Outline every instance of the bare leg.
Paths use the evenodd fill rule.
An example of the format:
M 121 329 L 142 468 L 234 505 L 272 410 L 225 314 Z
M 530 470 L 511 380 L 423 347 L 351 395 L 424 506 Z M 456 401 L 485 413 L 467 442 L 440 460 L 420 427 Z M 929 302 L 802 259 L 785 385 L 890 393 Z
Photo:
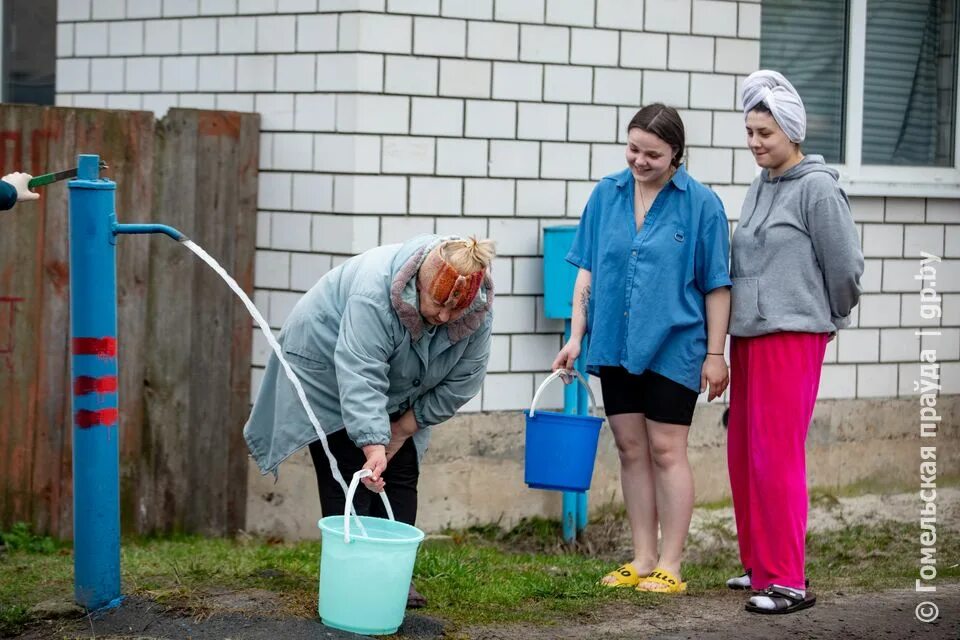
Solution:
M 656 499 L 656 505 L 662 536 L 658 566 L 681 578 L 680 569 L 682 554 L 692 515 L 694 496 L 693 479 L 687 456 L 687 440 L 690 427 L 653 421 L 649 419 L 645 422 L 652 462 Z
M 609 420 L 617 447 L 621 464 L 621 481 L 624 500 L 631 528 L 634 550 L 633 567 L 642 575 L 647 575 L 655 568 L 657 557 L 657 513 L 653 472 L 644 415 L 639 413 L 611 415 Z

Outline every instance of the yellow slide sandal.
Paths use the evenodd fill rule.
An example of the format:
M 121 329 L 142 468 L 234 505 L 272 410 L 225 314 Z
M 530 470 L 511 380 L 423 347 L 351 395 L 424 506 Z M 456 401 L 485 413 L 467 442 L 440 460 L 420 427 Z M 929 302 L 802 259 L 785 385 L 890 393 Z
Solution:
M 675 594 L 680 594 L 685 592 L 687 587 L 687 582 L 681 582 L 670 572 L 658 567 L 648 576 L 641 582 L 637 583 L 636 590 L 642 592 Z
M 639 574 L 631 563 L 625 563 L 624 565 L 606 574 L 600 581 L 600 585 L 607 587 L 636 587 L 643 576 Z

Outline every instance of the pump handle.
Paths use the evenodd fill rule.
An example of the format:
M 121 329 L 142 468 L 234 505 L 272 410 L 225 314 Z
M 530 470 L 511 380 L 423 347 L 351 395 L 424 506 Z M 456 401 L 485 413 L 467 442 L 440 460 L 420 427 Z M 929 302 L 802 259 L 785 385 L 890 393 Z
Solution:
M 28 188 L 33 189 L 37 187 L 45 186 L 65 179 L 77 177 L 78 168 L 72 168 L 63 171 L 55 172 L 33 177 L 28 183 Z M 102 159 L 99 164 L 99 169 L 103 170 L 110 168 Z

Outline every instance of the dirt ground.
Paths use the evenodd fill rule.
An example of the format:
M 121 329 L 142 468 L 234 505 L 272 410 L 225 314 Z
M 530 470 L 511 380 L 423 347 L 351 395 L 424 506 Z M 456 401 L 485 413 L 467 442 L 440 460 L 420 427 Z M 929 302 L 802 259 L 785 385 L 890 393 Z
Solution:
M 211 603 L 217 612 L 201 618 L 180 610 L 167 608 L 149 600 L 137 597 L 129 597 L 117 608 L 78 620 L 66 622 L 49 622 L 17 637 L 18 640 L 78 639 L 117 640 L 346 640 L 368 637 L 327 628 L 317 620 L 298 618 L 272 618 L 267 612 L 278 605 L 276 594 L 260 590 L 251 590 L 220 595 L 219 604 Z M 444 623 L 423 616 L 407 615 L 401 637 L 413 640 L 425 640 L 444 637 Z
M 852 497 L 834 498 L 820 492 L 814 492 L 808 518 L 808 531 L 813 532 L 832 530 L 856 524 L 870 525 L 889 520 L 918 524 L 919 497 L 917 493 L 869 494 Z M 960 531 L 960 487 L 937 487 L 937 527 L 944 531 Z M 732 524 L 734 519 L 732 507 L 717 509 L 695 509 L 690 530 L 691 535 L 695 535 L 712 524 L 723 522 Z
M 782 637 L 802 639 L 859 639 L 870 640 L 914 638 L 955 640 L 960 637 L 960 584 L 939 584 L 937 593 L 925 598 L 909 590 L 888 591 L 876 594 L 821 593 L 813 609 L 785 616 L 759 616 L 742 610 L 748 594 L 734 592 L 719 594 L 680 596 L 657 608 L 617 603 L 578 619 L 553 626 L 512 625 L 454 628 L 430 617 L 410 613 L 397 637 L 412 640 L 448 639 L 463 640 L 583 640 L 598 638 L 646 638 L 662 640 L 718 640 L 722 639 L 759 640 Z M 347 640 L 363 637 L 330 629 L 315 620 L 273 618 L 266 614 L 276 603 L 276 595 L 263 591 L 224 593 L 220 598 L 220 611 L 202 619 L 133 596 L 118 608 L 101 614 L 67 622 L 48 622 L 20 636 L 19 640 L 45 640 L 53 638 L 116 640 Z M 932 623 L 921 623 L 914 617 L 915 606 L 926 598 L 939 606 L 939 618 Z
M 749 594 L 734 592 L 705 596 L 682 596 L 656 609 L 620 605 L 606 608 L 575 624 L 561 627 L 492 627 L 468 629 L 463 637 L 473 640 L 584 640 L 598 638 L 627 638 L 667 640 L 769 640 L 775 638 L 794 638 L 800 640 L 864 639 L 868 640 L 920 638 L 957 640 L 960 636 L 960 584 L 940 585 L 935 597 L 930 599 L 938 605 L 941 615 L 934 623 L 926 624 L 917 621 L 914 615 L 915 605 L 925 599 L 910 591 L 889 591 L 877 594 L 818 594 L 818 603 L 813 608 L 790 615 L 757 615 L 746 612 L 743 608 Z

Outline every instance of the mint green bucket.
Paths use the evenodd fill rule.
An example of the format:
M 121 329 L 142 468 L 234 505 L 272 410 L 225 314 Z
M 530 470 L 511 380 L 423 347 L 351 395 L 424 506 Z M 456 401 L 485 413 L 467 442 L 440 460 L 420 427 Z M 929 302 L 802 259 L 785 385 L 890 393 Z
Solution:
M 328 516 L 319 521 L 322 543 L 319 584 L 319 614 L 322 622 L 329 627 L 366 635 L 386 635 L 395 633 L 402 624 L 417 551 L 425 534 L 416 527 L 395 521 L 385 493 L 380 493 L 390 519 L 349 515 L 350 507 L 343 516 Z M 350 506 L 360 478 L 371 473 L 362 469 L 354 475 L 347 493 L 346 504 Z

